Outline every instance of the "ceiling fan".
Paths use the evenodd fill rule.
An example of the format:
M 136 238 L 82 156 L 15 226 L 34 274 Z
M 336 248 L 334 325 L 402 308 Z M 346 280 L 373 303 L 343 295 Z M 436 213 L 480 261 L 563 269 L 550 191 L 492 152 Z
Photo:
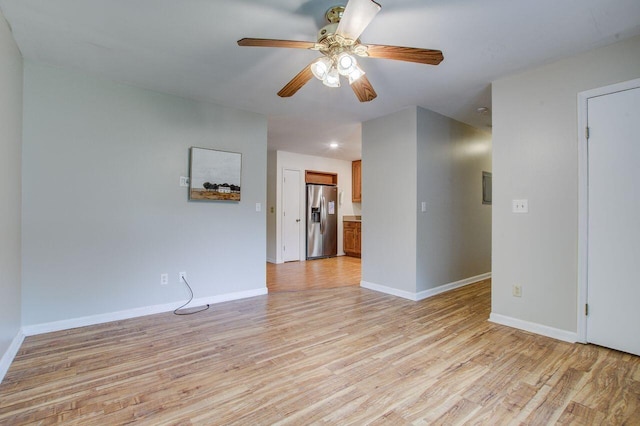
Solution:
M 367 102 L 375 99 L 377 95 L 362 69 L 358 65 L 355 56 L 389 59 L 434 65 L 438 65 L 443 59 L 443 53 L 438 50 L 370 44 L 361 44 L 359 37 L 382 7 L 373 0 L 349 0 L 346 6 L 333 6 L 324 14 L 329 23 L 319 31 L 317 42 L 252 38 L 243 38 L 237 42 L 239 46 L 276 47 L 308 49 L 321 52 L 324 56 L 317 59 L 308 65 L 278 92 L 279 97 L 291 97 L 314 76 L 330 87 L 340 87 L 340 75 L 347 77 L 354 93 L 361 102 Z

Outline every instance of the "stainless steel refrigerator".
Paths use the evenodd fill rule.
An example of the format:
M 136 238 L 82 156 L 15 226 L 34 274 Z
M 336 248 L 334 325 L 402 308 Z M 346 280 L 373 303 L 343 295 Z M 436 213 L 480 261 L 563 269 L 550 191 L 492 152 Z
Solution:
M 337 219 L 338 215 L 337 190 L 337 186 L 307 184 L 307 245 L 306 258 L 310 259 L 337 256 L 337 235 L 338 223 Z

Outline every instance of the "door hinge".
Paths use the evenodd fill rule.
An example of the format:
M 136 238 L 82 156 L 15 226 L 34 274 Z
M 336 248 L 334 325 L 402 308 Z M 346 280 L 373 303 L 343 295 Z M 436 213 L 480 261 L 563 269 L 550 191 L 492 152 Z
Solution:
M 589 139 L 590 135 L 590 128 L 587 126 L 585 129 L 585 135 L 586 139 Z
M 585 316 L 588 316 L 589 312 L 589 305 L 587 304 L 585 304 Z

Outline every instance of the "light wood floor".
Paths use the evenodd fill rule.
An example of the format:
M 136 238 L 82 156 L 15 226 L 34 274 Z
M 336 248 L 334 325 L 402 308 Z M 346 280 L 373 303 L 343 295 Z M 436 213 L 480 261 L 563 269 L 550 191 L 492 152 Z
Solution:
M 279 264 L 267 263 L 267 287 L 269 292 L 284 291 L 293 291 L 350 286 L 359 286 L 361 277 L 361 262 L 359 258 L 344 256 L 296 262 L 290 262 Z
M 565 343 L 487 322 L 490 309 L 490 284 L 487 280 L 416 303 L 354 286 L 340 288 L 277 293 L 213 305 L 211 310 L 192 316 L 174 316 L 168 313 L 27 338 L 0 387 L 0 425 L 39 424 L 110 425 L 134 422 L 152 425 L 175 424 L 185 425 L 350 424 L 532 424 L 640 424 L 640 358 L 591 345 Z

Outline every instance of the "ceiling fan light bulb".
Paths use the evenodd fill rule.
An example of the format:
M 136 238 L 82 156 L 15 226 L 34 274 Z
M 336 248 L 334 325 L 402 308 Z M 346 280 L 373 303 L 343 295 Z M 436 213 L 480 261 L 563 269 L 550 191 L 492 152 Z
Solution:
M 358 66 L 356 66 L 354 70 L 348 75 L 349 80 L 349 84 L 353 84 L 353 82 L 354 82 L 364 75 L 365 75 L 365 72 Z
M 325 79 L 330 69 L 330 62 L 327 57 L 322 57 L 312 63 L 311 68 L 312 74 L 318 79 L 322 81 Z
M 357 68 L 357 62 L 355 58 L 347 53 L 342 52 L 337 59 L 337 69 L 340 74 L 346 76 L 350 74 L 353 70 Z
M 332 67 L 327 74 L 323 81 L 323 84 L 329 87 L 340 87 L 340 76 L 337 69 L 334 67 Z

